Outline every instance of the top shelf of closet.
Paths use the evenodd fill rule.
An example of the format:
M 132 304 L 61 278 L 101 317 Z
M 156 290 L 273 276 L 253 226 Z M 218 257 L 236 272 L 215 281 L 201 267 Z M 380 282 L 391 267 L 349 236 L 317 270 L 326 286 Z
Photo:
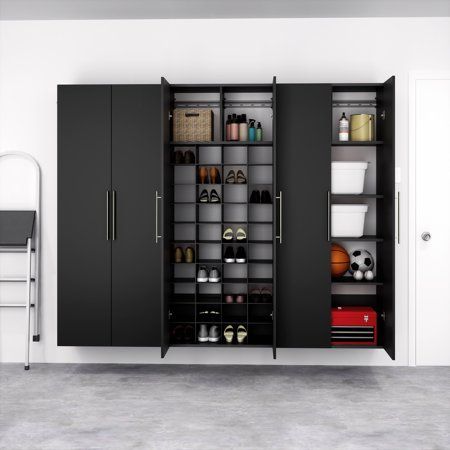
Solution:
M 258 142 L 250 141 L 212 141 L 206 142 L 202 141 L 194 142 L 181 142 L 171 141 L 170 144 L 172 146 L 192 146 L 190 147 L 197 146 L 240 146 L 244 147 L 249 146 L 272 146 L 274 142 L 270 141 L 256 141 Z

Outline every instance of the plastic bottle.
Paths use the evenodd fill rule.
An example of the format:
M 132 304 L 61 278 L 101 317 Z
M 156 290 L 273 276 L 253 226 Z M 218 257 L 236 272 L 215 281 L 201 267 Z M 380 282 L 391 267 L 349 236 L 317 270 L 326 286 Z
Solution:
M 257 123 L 256 134 L 256 141 L 262 141 L 263 139 L 263 133 L 262 129 L 261 122 L 259 122 Z
M 255 120 L 253 119 L 249 119 L 249 125 L 250 123 L 248 130 L 248 139 L 250 142 L 254 142 L 256 139 L 256 130 L 254 126 L 255 122 Z
M 226 141 L 230 141 L 231 139 L 231 115 L 228 115 L 228 117 L 226 123 Z
M 348 141 L 349 139 L 349 122 L 345 115 L 345 111 L 342 115 L 341 119 L 339 121 L 339 141 Z
M 241 116 L 241 120 L 239 126 L 239 141 L 247 141 L 248 139 L 248 126 L 247 121 L 246 114 L 244 114 Z
M 238 120 L 235 113 L 234 115 L 233 113 L 230 126 L 230 139 L 231 141 L 235 141 L 239 140 L 239 127 Z

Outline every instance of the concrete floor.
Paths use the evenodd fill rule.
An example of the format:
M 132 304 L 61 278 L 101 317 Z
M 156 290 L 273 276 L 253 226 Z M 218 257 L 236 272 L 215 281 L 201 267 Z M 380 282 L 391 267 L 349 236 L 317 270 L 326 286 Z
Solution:
M 408 368 L 247 366 L 57 365 L 33 364 L 29 373 L 18 364 L 1 364 L 0 369 L 0 449 L 22 449 L 188 449 L 242 448 L 249 449 L 446 449 L 450 448 L 450 368 Z

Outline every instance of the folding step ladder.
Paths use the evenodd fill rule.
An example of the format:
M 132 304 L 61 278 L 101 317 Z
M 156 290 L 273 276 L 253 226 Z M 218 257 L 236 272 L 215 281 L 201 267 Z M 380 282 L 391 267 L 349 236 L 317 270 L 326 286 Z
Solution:
M 25 303 L 7 303 L 0 301 L 0 308 L 25 308 L 25 318 L 25 370 L 29 370 L 31 314 L 31 308 L 34 308 L 33 333 L 33 342 L 40 341 L 39 293 L 40 229 L 40 168 L 36 160 L 28 154 L 19 152 L 0 153 L 0 163 L 10 157 L 26 160 L 32 163 L 35 173 L 36 184 L 35 199 L 35 210 L 0 210 L 0 258 L 5 254 L 26 253 L 26 275 L 18 277 L 4 277 L 0 275 L 0 284 L 23 283 L 26 287 Z M 34 255 L 34 278 L 32 267 L 33 253 Z M 32 302 L 32 292 L 34 288 L 34 302 Z

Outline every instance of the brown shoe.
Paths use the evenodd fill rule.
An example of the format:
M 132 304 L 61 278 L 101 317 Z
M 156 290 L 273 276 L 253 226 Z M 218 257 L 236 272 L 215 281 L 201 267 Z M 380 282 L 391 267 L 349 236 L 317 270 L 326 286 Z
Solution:
M 181 247 L 176 247 L 175 250 L 174 255 L 175 263 L 182 263 L 183 261 L 183 251 Z
M 185 262 L 188 263 L 193 263 L 195 258 L 195 253 L 193 248 L 191 247 L 187 247 L 185 250 Z
M 199 181 L 200 184 L 207 184 L 209 183 L 208 178 L 208 169 L 205 167 L 200 167 L 198 171 Z
M 219 170 L 215 167 L 211 167 L 209 172 L 211 185 L 212 184 L 219 184 L 221 183 L 221 179 Z

